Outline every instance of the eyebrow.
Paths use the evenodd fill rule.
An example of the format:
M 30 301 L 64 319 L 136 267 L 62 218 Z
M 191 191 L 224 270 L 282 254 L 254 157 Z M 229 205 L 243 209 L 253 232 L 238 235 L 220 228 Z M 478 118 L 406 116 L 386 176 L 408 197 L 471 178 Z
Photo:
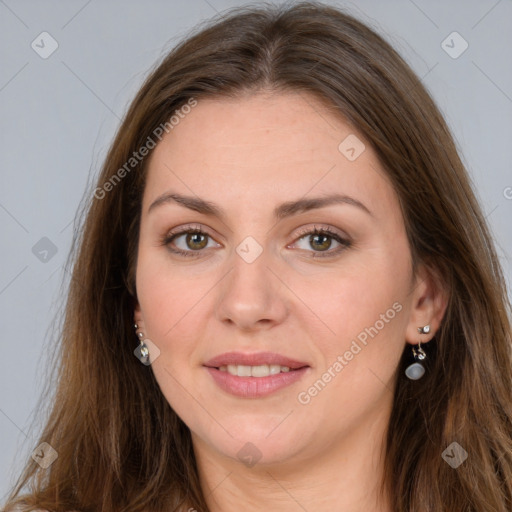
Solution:
M 277 206 L 274 210 L 273 214 L 275 220 L 280 220 L 284 218 L 308 211 L 325 207 L 335 204 L 347 204 L 358 208 L 370 215 L 373 216 L 372 212 L 360 201 L 350 196 L 339 194 L 326 195 L 326 196 L 285 202 Z M 214 216 L 224 220 L 226 215 L 224 210 L 214 203 L 194 196 L 187 196 L 172 192 L 166 192 L 157 198 L 148 208 L 148 214 L 157 207 L 165 204 L 176 203 L 195 211 L 208 216 Z

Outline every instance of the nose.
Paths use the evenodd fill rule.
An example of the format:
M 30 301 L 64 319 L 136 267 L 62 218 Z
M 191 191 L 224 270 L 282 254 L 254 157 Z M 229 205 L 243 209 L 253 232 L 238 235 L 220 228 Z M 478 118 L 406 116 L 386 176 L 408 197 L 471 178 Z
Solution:
M 216 307 L 216 316 L 219 321 L 236 325 L 240 330 L 249 331 L 264 328 L 268 328 L 285 320 L 288 310 L 288 299 L 290 292 L 281 279 L 276 270 L 275 260 L 268 250 L 263 250 L 256 254 L 256 248 L 242 243 L 233 255 L 231 268 L 218 287 L 218 295 Z M 244 253 L 241 249 L 248 248 L 248 252 Z

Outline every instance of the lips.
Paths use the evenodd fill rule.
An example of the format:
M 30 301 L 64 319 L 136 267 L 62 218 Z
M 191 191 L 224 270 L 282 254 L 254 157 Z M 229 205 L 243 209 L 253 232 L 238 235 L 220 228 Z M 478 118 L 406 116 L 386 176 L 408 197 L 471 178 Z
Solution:
M 209 373 L 216 385 L 225 392 L 236 397 L 248 399 L 264 398 L 277 392 L 299 381 L 312 370 L 306 362 L 301 362 L 276 353 L 268 352 L 263 352 L 251 354 L 246 354 L 239 352 L 228 352 L 215 357 L 204 363 L 205 370 Z M 264 369 L 269 369 L 268 375 L 260 373 Z M 237 375 L 231 374 L 234 368 L 238 370 Z M 256 369 L 258 376 L 253 375 Z M 247 377 L 249 370 L 252 375 Z
M 221 366 L 234 365 L 252 366 L 269 365 L 278 365 L 295 370 L 310 366 L 305 362 L 301 362 L 276 353 L 268 352 L 262 352 L 249 354 L 238 352 L 228 352 L 215 357 L 204 363 L 204 366 L 211 368 L 220 368 Z
M 246 399 L 252 399 L 263 398 L 278 392 L 296 383 L 305 377 L 311 371 L 310 367 L 304 367 L 284 373 L 280 373 L 263 377 L 247 377 L 235 376 L 225 371 L 210 367 L 205 367 L 205 369 L 210 375 L 214 383 L 223 391 L 233 396 Z

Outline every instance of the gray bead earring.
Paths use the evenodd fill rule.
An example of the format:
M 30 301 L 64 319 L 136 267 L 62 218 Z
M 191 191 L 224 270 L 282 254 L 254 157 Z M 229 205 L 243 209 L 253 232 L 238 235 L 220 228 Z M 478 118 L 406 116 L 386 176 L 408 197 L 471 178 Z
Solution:
M 147 365 L 149 362 L 149 350 L 147 346 L 144 342 L 144 334 L 141 332 L 136 332 L 137 336 L 140 341 L 140 359 L 143 364 Z M 135 322 L 134 327 L 134 329 L 137 331 L 139 327 Z
M 421 347 L 421 342 L 418 342 L 418 347 L 412 347 L 412 351 L 415 361 L 415 362 L 410 365 L 406 368 L 405 373 L 408 378 L 412 380 L 417 380 L 423 377 L 425 373 L 425 367 L 420 363 L 426 359 L 426 354 Z M 428 334 L 430 331 L 430 325 L 426 325 L 417 329 L 420 334 Z

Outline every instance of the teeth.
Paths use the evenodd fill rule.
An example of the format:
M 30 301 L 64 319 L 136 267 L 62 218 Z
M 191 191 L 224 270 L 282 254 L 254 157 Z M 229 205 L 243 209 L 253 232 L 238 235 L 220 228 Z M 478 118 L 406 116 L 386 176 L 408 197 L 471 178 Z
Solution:
M 270 375 L 274 375 L 283 372 L 289 372 L 290 368 L 285 366 L 275 365 L 265 365 L 252 366 L 242 365 L 225 365 L 220 367 L 218 370 L 230 373 L 232 375 L 243 377 L 265 377 Z

